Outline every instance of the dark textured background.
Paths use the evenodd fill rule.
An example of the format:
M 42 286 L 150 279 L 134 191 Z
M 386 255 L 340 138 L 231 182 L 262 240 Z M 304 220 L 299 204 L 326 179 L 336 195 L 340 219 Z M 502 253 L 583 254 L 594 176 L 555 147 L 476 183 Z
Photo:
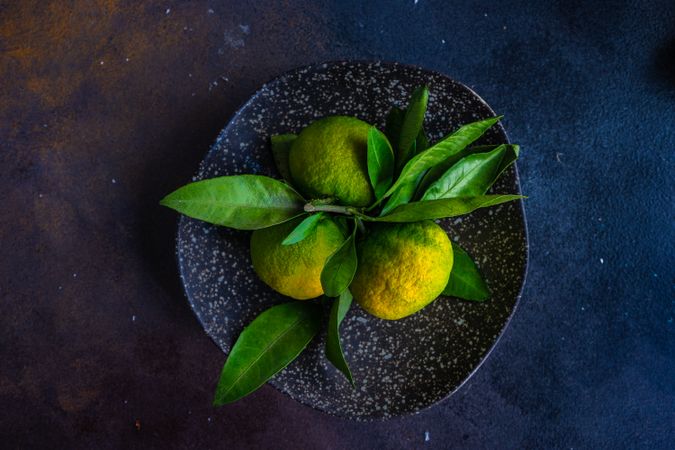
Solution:
M 293 448 L 467 447 L 472 448 L 672 448 L 675 438 L 675 382 L 673 180 L 675 145 L 675 4 L 670 0 L 648 2 L 563 0 L 555 2 L 339 1 L 180 2 L 84 1 L 0 1 L 0 448 L 105 448 L 122 447 Z M 501 114 L 513 141 L 523 145 L 521 171 L 531 242 L 529 277 L 520 306 L 506 335 L 477 374 L 454 397 L 417 416 L 378 423 L 354 423 L 315 412 L 268 387 L 232 406 L 216 410 L 209 405 L 224 356 L 197 325 L 179 286 L 173 252 L 176 215 L 156 205 L 161 196 L 188 180 L 220 128 L 258 86 L 281 72 L 300 65 L 339 58 L 396 60 L 438 70 L 471 86 Z

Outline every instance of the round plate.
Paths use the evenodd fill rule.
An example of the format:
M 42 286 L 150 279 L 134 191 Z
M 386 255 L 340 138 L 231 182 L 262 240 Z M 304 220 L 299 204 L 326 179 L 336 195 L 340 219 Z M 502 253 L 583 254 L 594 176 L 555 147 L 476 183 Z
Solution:
M 270 381 L 273 386 L 302 403 L 332 414 L 360 420 L 384 418 L 417 412 L 441 400 L 457 389 L 478 367 L 498 340 L 514 310 L 525 278 L 527 255 L 527 237 L 522 203 L 515 202 L 477 211 L 471 215 L 440 222 L 451 238 L 467 250 L 477 262 L 493 295 L 484 304 L 441 297 L 418 313 L 398 321 L 383 321 L 367 314 L 355 303 L 341 326 L 342 343 L 357 385 L 355 390 L 323 355 L 324 336 L 320 336 L 312 342 L 300 357 Z M 435 72 L 400 64 L 357 62 L 336 62 L 305 67 L 291 71 L 266 84 L 239 110 L 221 133 L 201 164 L 195 179 L 238 174 L 256 173 L 278 178 L 269 145 L 269 137 L 274 134 L 297 133 L 314 120 L 329 115 L 351 115 L 383 128 L 386 113 L 392 105 L 405 106 L 413 89 L 423 83 L 430 87 L 430 97 L 425 126 L 432 143 L 463 124 L 496 115 L 485 102 L 467 87 Z M 227 353 L 243 328 L 265 309 L 289 299 L 273 291 L 258 279 L 252 269 L 249 252 L 250 233 L 218 227 L 182 216 L 178 228 L 177 251 L 181 276 L 189 302 L 208 335 Z M 520 193 L 517 172 L 514 168 L 507 171 L 493 189 L 494 193 Z M 496 125 L 479 142 L 493 144 L 508 142 L 504 129 Z

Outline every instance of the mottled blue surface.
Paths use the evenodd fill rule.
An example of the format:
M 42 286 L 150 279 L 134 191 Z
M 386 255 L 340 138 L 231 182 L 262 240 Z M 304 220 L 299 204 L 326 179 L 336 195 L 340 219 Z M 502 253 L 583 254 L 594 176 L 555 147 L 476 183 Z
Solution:
M 672 448 L 675 443 L 675 369 L 673 187 L 675 143 L 675 2 L 563 1 L 555 2 L 449 2 L 420 0 L 416 2 L 324 2 L 315 17 L 329 37 L 322 58 L 372 58 L 401 61 L 441 71 L 471 86 L 504 117 L 511 139 L 524 147 L 519 165 L 524 193 L 530 196 L 526 204 L 530 237 L 530 268 L 522 302 L 504 338 L 481 369 L 456 396 L 420 416 L 377 425 L 342 425 L 353 433 L 359 428 L 363 436 L 349 438 L 350 444 L 397 445 L 421 447 L 428 430 L 430 447 L 458 446 L 504 448 Z

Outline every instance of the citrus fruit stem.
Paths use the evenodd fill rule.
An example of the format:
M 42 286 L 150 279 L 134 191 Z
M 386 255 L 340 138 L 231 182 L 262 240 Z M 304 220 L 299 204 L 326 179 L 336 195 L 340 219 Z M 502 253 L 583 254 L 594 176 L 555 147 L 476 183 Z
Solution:
M 336 213 L 348 215 L 356 215 L 360 212 L 355 208 L 346 206 L 334 205 L 317 205 L 310 203 L 304 204 L 304 211 L 307 212 L 320 212 L 320 211 Z

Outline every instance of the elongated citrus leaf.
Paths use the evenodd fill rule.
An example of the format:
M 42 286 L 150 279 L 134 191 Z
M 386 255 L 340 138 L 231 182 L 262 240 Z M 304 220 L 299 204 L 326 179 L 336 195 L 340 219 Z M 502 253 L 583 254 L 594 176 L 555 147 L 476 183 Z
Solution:
M 277 170 L 284 180 L 292 184 L 292 180 L 289 167 L 289 154 L 292 143 L 297 137 L 297 135 L 291 134 L 284 134 L 280 135 L 274 135 L 270 138 L 273 157 Z
M 333 254 L 327 259 L 320 276 L 320 279 L 325 295 L 329 297 L 337 297 L 348 288 L 355 274 L 357 266 L 357 256 L 355 246 L 355 240 L 356 226 L 354 225 L 353 232 Z
M 491 206 L 515 200 L 521 199 L 526 197 L 519 195 L 482 195 L 484 196 L 464 197 L 413 202 L 399 206 L 387 215 L 375 218 L 360 216 L 364 220 L 384 222 L 414 222 L 423 220 L 447 218 L 461 215 L 469 213 L 477 209 Z
M 306 238 L 314 232 L 319 222 L 324 218 L 324 212 L 319 212 L 308 216 L 294 228 L 292 232 L 282 241 L 282 245 L 290 245 L 298 243 Z
M 263 228 L 284 222 L 302 214 L 304 202 L 301 196 L 285 183 L 268 177 L 257 175 L 239 175 L 214 178 L 188 184 L 166 196 L 160 203 L 185 215 L 211 223 L 242 230 L 251 230 Z
M 381 211 L 380 215 L 386 214 L 392 210 L 397 206 L 410 202 L 418 191 L 418 186 L 424 176 L 424 172 L 419 178 L 417 183 L 410 183 L 403 185 L 389 197 Z M 429 147 L 429 143 L 423 128 L 420 131 L 414 144 L 415 151 L 412 153 L 416 154 L 425 150 Z
M 255 391 L 297 357 L 321 328 L 321 307 L 314 302 L 292 302 L 275 306 L 263 312 L 246 327 L 233 346 L 223 367 L 213 403 L 217 406 L 233 402 Z
M 386 118 L 385 129 L 385 134 L 391 144 L 395 154 L 397 154 L 397 147 L 399 139 L 401 128 L 403 121 L 405 113 L 403 109 L 393 106 L 390 110 Z
M 416 139 L 415 144 L 415 154 L 419 153 L 429 148 L 430 144 L 426 135 L 424 128 L 422 127 Z
M 401 185 L 387 200 L 381 211 L 380 215 L 386 215 L 398 206 L 404 204 L 409 203 L 413 198 L 417 190 L 418 183 L 423 177 L 425 173 L 422 173 L 416 182 L 412 182 Z
M 503 173 L 506 169 L 515 163 L 519 156 L 520 150 L 520 146 L 515 144 L 508 144 L 507 147 L 506 153 L 496 173 L 494 178 L 490 184 L 490 188 Z
M 337 224 L 344 236 L 347 236 L 349 233 L 349 225 L 346 216 L 339 215 L 341 216 L 334 216 L 333 215 L 332 220 Z
M 367 153 L 367 164 L 369 177 L 377 200 L 384 194 L 391 184 L 393 180 L 394 162 L 394 155 L 390 144 L 385 135 L 375 127 L 371 127 L 368 134 Z
M 432 200 L 444 198 L 481 195 L 485 194 L 494 181 L 502 161 L 507 151 L 507 147 L 503 145 L 487 153 L 479 153 L 467 156 L 456 163 L 435 182 L 431 185 L 420 200 Z
M 393 193 L 402 185 L 410 183 L 417 183 L 419 178 L 424 172 L 464 149 L 464 148 L 477 139 L 488 129 L 500 120 L 501 116 L 488 119 L 465 125 L 449 136 L 414 157 L 406 164 L 398 178 L 385 194 L 383 198 L 387 197 Z
M 443 163 L 445 157 L 452 158 L 454 154 L 462 152 L 465 146 L 482 135 L 486 130 L 501 118 L 498 117 L 484 121 L 472 123 L 461 128 L 447 138 L 414 157 L 404 168 L 397 180 L 382 198 L 390 196 L 380 215 L 385 215 L 397 207 L 411 201 L 419 190 L 419 185 L 425 180 L 425 174 L 437 164 Z
M 333 300 L 329 319 L 325 353 L 329 361 L 339 370 L 343 373 L 353 386 L 355 385 L 354 380 L 343 352 L 340 340 L 339 327 L 350 307 L 352 302 L 352 295 L 347 288 L 337 298 Z
M 420 86 L 413 91 L 409 104 L 405 111 L 404 117 L 402 122 L 397 146 L 396 161 L 396 166 L 399 171 L 406 164 L 415 153 L 415 149 L 414 145 L 422 127 L 424 118 L 426 112 L 429 95 L 429 89 L 425 86 Z
M 479 153 L 485 153 L 496 149 L 500 145 L 481 145 L 468 147 L 453 155 L 441 163 L 428 170 L 422 180 L 419 184 L 415 198 L 420 198 L 429 187 L 432 184 L 436 181 L 449 169 L 461 159 L 469 155 Z M 502 167 L 498 171 L 497 177 L 517 158 L 520 146 L 511 144 L 501 144 L 507 146 L 507 156 L 503 161 Z M 509 156 L 513 156 L 513 161 L 508 162 Z
M 490 292 L 478 269 L 470 256 L 456 243 L 452 241 L 454 260 L 448 284 L 442 293 L 443 295 L 457 297 L 463 299 L 477 301 L 484 301 L 489 298 Z

